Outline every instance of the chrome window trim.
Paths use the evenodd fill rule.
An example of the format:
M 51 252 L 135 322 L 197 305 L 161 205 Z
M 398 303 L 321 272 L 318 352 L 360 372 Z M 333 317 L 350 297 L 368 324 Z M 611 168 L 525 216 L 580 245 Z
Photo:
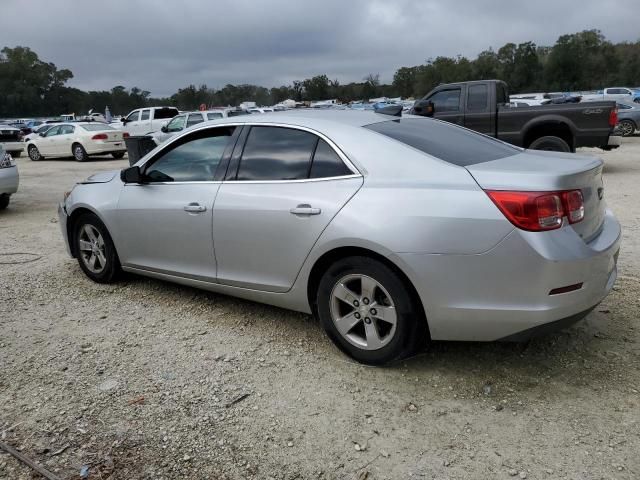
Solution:
M 124 183 L 124 186 L 145 186 L 166 185 L 180 185 L 203 184 L 207 184 L 214 185 L 224 183 L 221 181 L 178 181 L 176 182 L 158 182 L 136 183 Z
M 282 180 L 225 180 L 224 183 L 227 184 L 269 184 L 292 183 L 303 183 L 314 182 L 331 181 L 348 179 L 359 178 L 364 177 L 360 174 L 350 174 L 352 175 L 347 175 L 331 177 L 313 178 Z
M 184 136 L 191 134 L 197 131 L 202 130 L 219 127 L 238 127 L 245 126 L 247 127 L 260 126 L 288 128 L 305 131 L 315 135 L 327 142 L 330 146 L 338 155 L 348 168 L 352 171 L 354 176 L 358 177 L 363 175 L 338 146 L 332 140 L 322 133 L 318 131 L 308 127 L 292 124 L 273 122 L 236 122 L 208 124 L 206 120 L 203 124 L 198 124 L 191 127 L 186 132 L 186 128 L 181 134 L 174 136 L 162 145 L 163 151 L 171 146 L 171 144 L 177 141 Z M 234 181 L 232 182 L 243 183 L 252 182 L 256 183 L 271 182 L 294 182 L 329 179 L 344 178 L 351 176 L 342 176 L 340 177 L 324 177 L 320 179 L 281 180 L 247 181 Z M 141 167 L 145 166 L 151 158 L 141 165 Z M 157 152 L 154 157 L 161 152 Z

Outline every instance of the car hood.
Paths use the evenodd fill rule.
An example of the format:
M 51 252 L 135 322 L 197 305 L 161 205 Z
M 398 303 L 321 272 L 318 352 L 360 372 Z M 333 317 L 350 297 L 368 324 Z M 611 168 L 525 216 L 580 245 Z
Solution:
M 108 171 L 96 173 L 87 178 L 86 180 L 79 183 L 83 184 L 102 183 L 107 183 L 114 179 L 120 172 L 118 169 L 113 171 Z

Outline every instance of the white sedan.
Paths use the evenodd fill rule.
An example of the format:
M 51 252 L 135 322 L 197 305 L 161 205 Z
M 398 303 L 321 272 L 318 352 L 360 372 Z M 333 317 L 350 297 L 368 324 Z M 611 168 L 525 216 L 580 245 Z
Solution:
M 27 144 L 27 152 L 31 160 L 36 161 L 52 157 L 73 157 L 78 161 L 86 161 L 90 155 L 99 155 L 110 154 L 116 159 L 122 158 L 126 152 L 126 148 L 124 140 L 127 134 L 108 125 L 96 122 L 89 122 L 85 123 L 64 123 L 54 126 L 42 134 L 30 140 Z

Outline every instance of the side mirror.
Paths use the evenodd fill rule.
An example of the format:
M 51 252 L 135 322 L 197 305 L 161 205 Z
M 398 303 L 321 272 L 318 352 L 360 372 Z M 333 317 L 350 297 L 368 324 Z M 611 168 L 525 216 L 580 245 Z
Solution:
M 413 114 L 428 117 L 432 117 L 435 112 L 435 105 L 429 100 L 422 100 L 417 100 L 413 107 Z
M 121 171 L 120 178 L 125 183 L 132 183 L 139 184 L 143 183 L 143 176 L 140 170 L 139 166 L 132 166 Z
M 128 120 L 124 117 L 122 117 L 121 120 L 122 124 L 125 125 L 126 125 L 127 121 Z
M 41 137 L 44 137 L 45 136 L 45 132 L 43 132 L 39 133 L 40 138 Z
M 164 133 L 168 133 L 168 130 L 167 125 L 163 125 L 161 128 L 161 131 Z

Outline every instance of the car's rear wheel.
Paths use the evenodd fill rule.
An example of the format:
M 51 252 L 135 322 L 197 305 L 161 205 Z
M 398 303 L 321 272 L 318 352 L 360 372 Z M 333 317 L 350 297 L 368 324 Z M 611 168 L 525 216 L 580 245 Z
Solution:
M 544 136 L 535 140 L 529 145 L 528 149 L 539 150 L 553 151 L 564 152 L 571 152 L 571 148 L 566 141 L 559 137 L 553 136 Z
M 636 129 L 636 126 L 633 121 L 625 119 L 619 122 L 620 129 L 622 136 L 626 137 L 630 136 L 634 134 Z
M 420 333 L 420 329 L 426 330 L 420 310 L 416 305 L 405 283 L 391 268 L 380 262 L 368 257 L 355 256 L 343 259 L 331 265 L 320 280 L 317 296 L 317 305 L 319 318 L 328 335 L 341 350 L 358 361 L 366 364 L 379 365 L 399 360 L 413 353 L 416 346 L 423 337 Z
M 83 162 L 89 159 L 86 151 L 82 145 L 78 143 L 74 143 L 72 147 L 72 154 L 76 161 Z
M 113 242 L 106 228 L 97 216 L 93 214 L 82 214 L 74 224 L 74 244 L 77 259 L 82 270 L 92 280 L 99 283 L 111 283 L 117 278 L 121 271 L 120 262 Z
M 113 152 L 112 155 L 114 159 L 122 159 L 124 157 L 125 153 L 126 152 Z
M 35 145 L 30 145 L 28 148 L 28 154 L 29 158 L 33 161 L 38 161 L 43 159 L 38 149 Z
M 4 194 L 0 195 L 0 210 L 3 210 L 7 208 L 10 202 L 10 195 L 8 194 Z

